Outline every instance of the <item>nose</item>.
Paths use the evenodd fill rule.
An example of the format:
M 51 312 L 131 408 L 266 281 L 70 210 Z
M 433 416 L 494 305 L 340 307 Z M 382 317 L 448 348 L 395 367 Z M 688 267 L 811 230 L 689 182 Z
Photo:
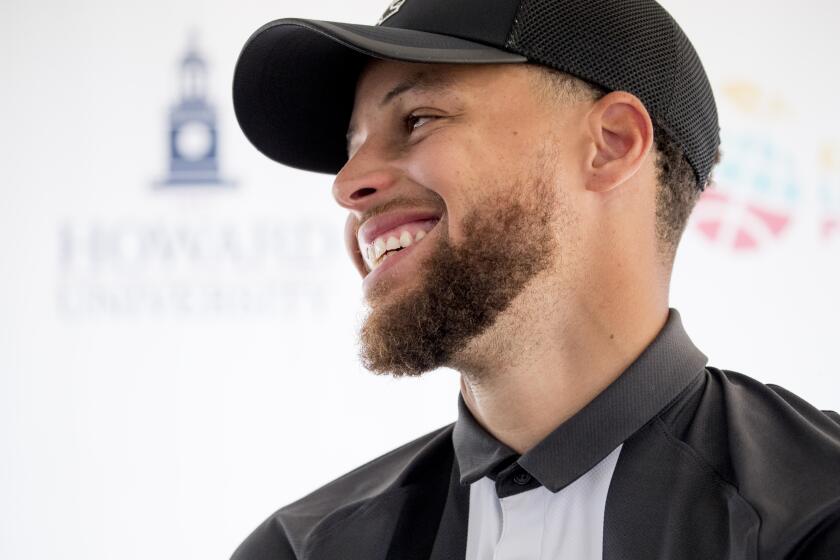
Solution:
M 358 215 L 383 200 L 385 194 L 396 184 L 398 177 L 398 171 L 383 158 L 378 156 L 367 146 L 363 146 L 351 157 L 337 175 L 333 183 L 332 192 L 336 201 L 341 207 L 345 208 Z

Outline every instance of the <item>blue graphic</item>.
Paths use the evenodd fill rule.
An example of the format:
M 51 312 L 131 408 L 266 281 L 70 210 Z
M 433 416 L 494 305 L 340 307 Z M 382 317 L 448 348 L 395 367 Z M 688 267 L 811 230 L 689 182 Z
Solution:
M 730 138 L 722 133 L 723 160 L 714 173 L 715 188 L 706 190 L 699 202 L 692 219 L 699 232 L 711 242 L 718 243 L 738 251 L 754 251 L 783 236 L 789 229 L 794 217 L 794 210 L 801 196 L 795 160 L 792 153 L 775 143 L 767 139 L 767 135 L 753 132 L 741 132 Z
M 731 138 L 725 138 L 725 156 L 715 172 L 715 179 L 729 189 L 739 191 L 750 198 L 754 198 L 756 202 L 775 203 L 790 207 L 799 202 L 800 194 L 797 178 L 797 171 L 792 154 L 778 146 L 761 134 L 738 134 Z
M 215 110 L 207 98 L 207 64 L 192 42 L 180 64 L 180 100 L 171 107 L 169 114 L 169 168 L 168 177 L 159 185 L 168 187 L 183 186 L 232 186 L 231 182 L 222 180 L 219 176 L 218 147 L 218 133 Z

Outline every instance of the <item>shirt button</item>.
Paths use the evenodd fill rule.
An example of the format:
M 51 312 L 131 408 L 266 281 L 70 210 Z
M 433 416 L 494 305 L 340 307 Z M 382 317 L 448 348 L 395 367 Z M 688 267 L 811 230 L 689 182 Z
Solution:
M 530 482 L 532 477 L 526 472 L 517 472 L 513 477 L 513 482 L 520 486 L 525 486 Z

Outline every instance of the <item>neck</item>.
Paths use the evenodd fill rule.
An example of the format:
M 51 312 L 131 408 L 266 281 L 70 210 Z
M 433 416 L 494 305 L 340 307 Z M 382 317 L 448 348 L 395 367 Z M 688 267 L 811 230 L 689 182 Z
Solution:
M 526 452 L 581 409 L 611 384 L 647 347 L 665 324 L 668 314 L 667 298 L 657 298 L 652 295 L 624 295 L 620 302 L 601 301 L 597 306 L 581 305 L 572 310 L 564 303 L 564 311 L 558 314 L 556 301 L 551 302 L 547 296 L 535 298 L 527 305 L 520 301 L 499 318 L 493 328 L 472 342 L 455 366 L 461 373 L 461 392 L 467 406 L 480 424 L 497 439 L 520 454 Z M 550 322 L 533 320 L 547 315 L 553 317 Z

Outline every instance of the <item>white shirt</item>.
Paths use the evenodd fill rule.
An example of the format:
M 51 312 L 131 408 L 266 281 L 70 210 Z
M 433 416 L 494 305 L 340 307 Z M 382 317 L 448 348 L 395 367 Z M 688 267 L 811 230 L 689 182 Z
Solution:
M 608 490 L 623 443 L 586 473 L 556 493 L 541 486 L 510 496 L 499 499 L 494 481 L 485 476 L 470 485 L 469 513 L 466 560 L 602 560 L 604 515 Z

